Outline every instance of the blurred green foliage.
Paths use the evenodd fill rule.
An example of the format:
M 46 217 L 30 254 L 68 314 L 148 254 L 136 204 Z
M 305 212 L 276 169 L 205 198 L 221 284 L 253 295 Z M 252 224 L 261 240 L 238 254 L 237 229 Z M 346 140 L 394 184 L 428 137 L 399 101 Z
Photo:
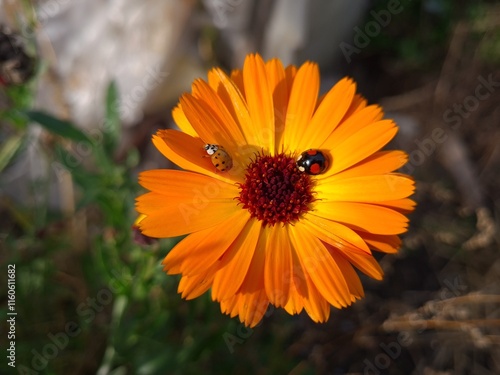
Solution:
M 427 71 L 431 70 L 445 58 L 453 29 L 457 24 L 457 20 L 468 21 L 480 38 L 484 37 L 486 29 L 473 26 L 484 24 L 488 10 L 495 1 L 489 0 L 467 1 L 439 0 L 403 0 L 396 2 L 390 2 L 383 0 L 375 1 L 372 11 L 376 13 L 387 10 L 389 3 L 398 4 L 397 9 L 403 9 L 400 13 L 392 14 L 389 23 L 381 28 L 380 34 L 370 40 L 370 43 L 365 52 L 366 56 L 375 55 L 397 61 L 400 68 L 410 71 L 420 70 Z M 498 44 L 500 39 L 497 28 L 496 34 L 487 34 L 481 48 L 482 52 L 481 56 L 483 61 L 497 64 L 500 60 Z M 372 13 L 368 13 L 365 18 L 364 25 L 374 19 Z

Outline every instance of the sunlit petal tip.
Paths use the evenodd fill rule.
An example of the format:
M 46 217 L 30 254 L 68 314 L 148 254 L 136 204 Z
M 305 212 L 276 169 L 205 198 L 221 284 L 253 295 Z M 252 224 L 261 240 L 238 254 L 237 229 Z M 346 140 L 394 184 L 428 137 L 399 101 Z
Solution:
M 237 90 L 238 95 L 243 99 L 246 100 L 245 86 L 244 85 L 243 74 L 241 70 L 236 70 L 231 72 L 231 77 L 230 77 L 232 85 L 234 85 L 234 89 Z

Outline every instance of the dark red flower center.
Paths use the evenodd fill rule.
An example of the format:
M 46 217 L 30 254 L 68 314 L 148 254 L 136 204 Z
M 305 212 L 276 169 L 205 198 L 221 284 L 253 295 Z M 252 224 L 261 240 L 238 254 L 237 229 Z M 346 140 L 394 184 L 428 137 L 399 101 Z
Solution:
M 315 199 L 312 191 L 313 183 L 309 175 L 298 170 L 295 159 L 283 154 L 272 156 L 259 154 L 247 167 L 244 184 L 240 184 L 240 194 L 238 199 L 244 208 L 248 209 L 252 216 L 264 222 L 264 225 L 273 225 L 277 223 L 292 223 L 298 220 L 303 213 L 310 211 L 310 205 Z

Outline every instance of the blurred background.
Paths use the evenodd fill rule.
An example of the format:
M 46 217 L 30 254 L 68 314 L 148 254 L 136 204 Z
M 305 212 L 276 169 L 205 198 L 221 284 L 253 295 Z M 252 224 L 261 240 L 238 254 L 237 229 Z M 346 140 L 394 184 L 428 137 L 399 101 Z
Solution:
M 0 5 L 0 207 L 1 314 L 2 374 L 384 374 L 500 374 L 500 269 L 498 220 L 500 209 L 500 4 L 496 1 L 408 0 L 371 1 L 287 0 L 90 0 L 84 1 L 51 0 L 35 1 L 1 0 Z M 228 69 L 240 67 L 246 53 L 258 51 L 267 59 L 278 56 L 286 64 L 299 64 L 309 59 L 320 63 L 324 91 L 346 74 L 358 81 L 358 90 L 398 122 L 401 130 L 391 147 L 407 150 L 411 161 L 401 170 L 416 177 L 418 205 L 398 255 L 377 256 L 387 276 L 380 282 L 361 276 L 367 297 L 345 310 L 333 310 L 328 324 L 313 324 L 305 314 L 292 317 L 280 310 L 270 310 L 260 326 L 250 330 L 222 313 L 207 293 L 194 301 L 183 301 L 176 292 L 179 277 L 164 275 L 159 263 L 179 238 L 139 244 L 131 228 L 135 218 L 134 199 L 141 192 L 136 175 L 142 170 L 172 166 L 153 148 L 149 138 L 158 128 L 173 127 L 170 112 L 182 92 L 190 90 L 190 82 L 216 64 Z M 15 368 L 8 366 L 10 332 L 7 277 L 15 265 Z

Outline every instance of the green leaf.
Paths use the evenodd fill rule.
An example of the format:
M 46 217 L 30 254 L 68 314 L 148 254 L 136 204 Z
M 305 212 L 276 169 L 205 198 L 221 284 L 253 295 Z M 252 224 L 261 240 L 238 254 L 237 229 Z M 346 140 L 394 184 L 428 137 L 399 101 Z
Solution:
M 38 123 L 46 129 L 51 132 L 64 138 L 73 140 L 74 141 L 80 141 L 85 142 L 92 143 L 91 139 L 84 133 L 80 130 L 73 126 L 73 124 L 67 121 L 61 120 L 52 116 L 52 115 L 39 111 L 26 111 L 25 114 L 30 120 Z
M 85 194 L 89 194 L 93 191 L 92 188 L 100 186 L 100 177 L 86 170 L 83 162 L 83 158 L 77 154 L 69 152 L 59 145 L 56 145 L 54 149 L 56 158 L 56 161 L 51 164 L 57 176 L 65 171 L 71 173 L 72 177 L 76 184 L 83 188 Z
M 119 95 L 117 86 L 115 82 L 111 81 L 107 88 L 106 97 L 106 103 L 105 124 L 104 128 L 105 146 L 107 153 L 110 154 L 114 151 L 115 148 L 118 143 L 120 127 L 119 104 Z
M 12 136 L 5 142 L 0 150 L 0 172 L 5 168 L 18 150 L 21 146 L 23 137 L 21 136 Z

